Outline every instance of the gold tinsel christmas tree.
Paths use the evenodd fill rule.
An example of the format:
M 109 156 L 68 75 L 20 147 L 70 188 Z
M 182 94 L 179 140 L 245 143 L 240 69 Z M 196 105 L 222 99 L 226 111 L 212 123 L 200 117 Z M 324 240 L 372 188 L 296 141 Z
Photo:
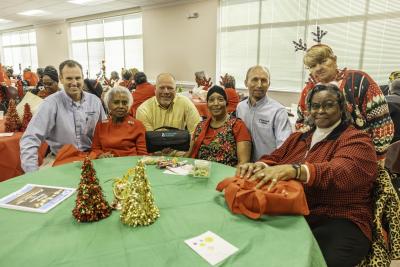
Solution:
M 133 178 L 128 185 L 126 192 L 127 197 L 123 200 L 122 207 L 122 211 L 120 216 L 122 223 L 132 226 L 143 226 L 151 224 L 160 216 L 159 210 L 157 206 L 155 205 L 154 200 L 148 180 L 145 173 L 145 167 L 143 162 L 139 162 L 133 170 Z
M 91 222 L 100 220 L 107 217 L 111 215 L 111 208 L 105 198 L 98 180 L 92 163 L 87 156 L 83 162 L 81 176 L 81 181 L 79 185 L 77 198 L 76 201 L 76 205 L 72 212 L 74 216 L 78 222 Z

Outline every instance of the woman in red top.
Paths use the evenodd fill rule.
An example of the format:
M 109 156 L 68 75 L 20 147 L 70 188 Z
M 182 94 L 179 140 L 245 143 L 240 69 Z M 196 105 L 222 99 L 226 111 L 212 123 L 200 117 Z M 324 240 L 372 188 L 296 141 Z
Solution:
M 134 119 L 136 115 L 136 111 L 139 106 L 148 99 L 154 96 L 155 96 L 155 86 L 148 82 L 146 76 L 144 72 L 137 72 L 134 77 L 135 85 L 136 83 L 136 88 L 132 94 L 133 98 L 133 104 L 131 108 L 131 113 Z
M 97 124 L 94 134 L 90 156 L 97 158 L 142 155 L 147 155 L 147 152 L 145 138 L 145 129 L 143 124 L 139 121 L 133 118 L 128 112 L 132 104 L 132 96 L 128 89 L 120 86 L 115 86 L 108 91 L 104 100 L 109 112 L 109 119 Z
M 328 266 L 356 266 L 368 253 L 371 245 L 373 212 L 372 207 L 372 188 L 377 175 L 377 158 L 373 144 L 368 134 L 355 128 L 350 122 L 350 115 L 347 111 L 344 95 L 336 85 L 329 84 L 315 86 L 310 93 L 306 101 L 312 124 L 312 129 L 306 133 L 296 132 L 291 134 L 283 144 L 269 155 L 264 155 L 259 162 L 241 165 L 236 173 L 242 177 L 251 177 L 250 179 L 260 180 L 258 187 L 270 181 L 270 189 L 280 180 L 296 179 L 304 183 L 304 187 L 310 212 L 306 219 L 320 247 Z
M 204 121 L 200 122 L 197 126 L 192 139 L 193 144 L 189 154 L 193 158 L 198 158 L 221 163 L 232 166 L 244 163 L 249 162 L 251 151 L 251 137 L 245 125 L 240 119 L 230 116 L 227 112 L 227 97 L 224 89 L 218 86 L 212 86 L 207 93 L 207 105 L 211 116 Z

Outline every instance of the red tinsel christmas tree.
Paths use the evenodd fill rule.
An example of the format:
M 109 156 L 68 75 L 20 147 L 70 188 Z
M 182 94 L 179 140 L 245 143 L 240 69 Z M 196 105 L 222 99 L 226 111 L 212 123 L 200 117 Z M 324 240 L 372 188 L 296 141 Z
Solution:
M 14 100 L 12 98 L 9 102 L 8 109 L 6 116 L 5 125 L 5 131 L 8 132 L 16 132 L 20 130 L 21 124 L 18 114 L 16 110 L 16 105 Z
M 76 205 L 72 212 L 74 216 L 78 222 L 91 222 L 100 220 L 110 216 L 111 212 L 111 208 L 106 200 L 104 196 L 91 161 L 87 156 L 83 162 L 81 176 L 81 181 L 79 185 L 77 198 L 76 201 Z
M 24 112 L 22 121 L 22 125 L 20 129 L 21 132 L 24 132 L 26 129 L 32 117 L 31 108 L 30 110 L 30 106 L 27 102 L 24 106 Z

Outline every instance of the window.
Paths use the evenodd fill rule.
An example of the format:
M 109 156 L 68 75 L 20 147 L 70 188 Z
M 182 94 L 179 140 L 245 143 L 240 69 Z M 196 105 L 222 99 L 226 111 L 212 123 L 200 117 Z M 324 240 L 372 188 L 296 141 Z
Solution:
M 236 77 L 238 87 L 243 89 L 246 71 L 251 65 L 260 64 L 269 67 L 271 74 L 271 89 L 275 90 L 300 92 L 308 77 L 308 72 L 304 68 L 302 61 L 304 55 L 303 51 L 294 52 L 293 40 L 304 39 L 309 47 L 315 44 L 311 32 L 316 32 L 316 25 L 329 32 L 321 41 L 331 46 L 338 58 L 338 68 L 360 69 L 372 76 L 378 84 L 387 84 L 390 72 L 400 69 L 400 54 L 396 53 L 400 34 L 400 28 L 395 26 L 400 24 L 400 3 L 387 0 L 361 0 L 357 1 L 349 0 L 241 0 L 220 0 L 220 17 L 217 76 L 229 73 Z
M 120 72 L 122 68 L 132 68 L 143 69 L 143 54 L 142 31 L 142 21 L 141 14 L 133 14 L 129 15 L 105 18 L 81 22 L 71 23 L 70 28 L 71 44 L 72 58 L 81 63 L 86 77 L 95 78 L 101 71 L 102 61 L 105 60 L 107 78 L 112 71 Z
M 31 30 L 20 31 L 12 32 L 8 32 L 1 34 L 2 59 L 3 65 L 8 66 L 12 66 L 16 74 L 26 68 L 31 68 L 34 72 L 38 66 L 38 60 L 36 42 L 36 33 L 33 29 Z

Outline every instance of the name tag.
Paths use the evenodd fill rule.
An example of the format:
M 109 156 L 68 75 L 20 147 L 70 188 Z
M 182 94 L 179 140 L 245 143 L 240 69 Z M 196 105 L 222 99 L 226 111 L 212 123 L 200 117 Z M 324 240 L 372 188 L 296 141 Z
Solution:
M 271 122 L 269 120 L 259 119 L 258 121 L 259 123 L 265 125 L 267 125 Z
M 88 111 L 86 112 L 85 112 L 87 116 L 92 116 L 96 114 L 96 112 L 94 111 Z

